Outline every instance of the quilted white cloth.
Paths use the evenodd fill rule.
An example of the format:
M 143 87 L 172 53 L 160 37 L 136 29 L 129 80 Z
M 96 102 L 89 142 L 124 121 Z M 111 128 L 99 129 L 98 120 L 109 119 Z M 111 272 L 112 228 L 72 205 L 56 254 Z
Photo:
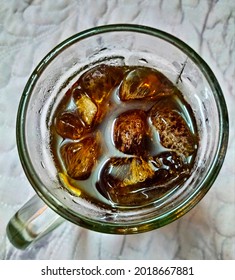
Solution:
M 179 1 L 123 0 L 59 0 L 55 1 L 45 0 L 14 0 L 8 1 L 0 0 L 0 259 L 235 259 L 235 176 L 234 172 L 235 160 L 235 129 L 234 125 L 235 111 L 234 71 L 235 67 L 235 33 L 234 29 L 235 7 L 233 0 L 222 1 L 184 0 Z M 24 87 L 33 69 L 49 50 L 68 37 L 87 28 L 111 23 L 134 23 L 148 25 L 168 32 L 182 39 L 201 55 L 210 66 L 219 80 L 227 102 L 230 118 L 230 140 L 227 155 L 222 169 L 216 181 L 210 191 L 196 207 L 182 218 L 169 225 L 157 230 L 143 234 L 128 236 L 121 236 L 102 234 L 86 230 L 66 222 L 54 231 L 24 251 L 14 248 L 6 238 L 6 225 L 11 217 L 34 193 L 23 172 L 17 153 L 15 134 L 15 122 L 18 104 Z

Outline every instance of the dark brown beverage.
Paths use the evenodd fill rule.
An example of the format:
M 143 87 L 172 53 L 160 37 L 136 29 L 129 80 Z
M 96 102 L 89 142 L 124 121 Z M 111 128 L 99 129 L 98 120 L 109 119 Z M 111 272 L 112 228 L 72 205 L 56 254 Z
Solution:
M 195 119 L 190 105 L 185 101 L 181 92 L 160 72 L 151 68 L 139 66 L 113 66 L 101 64 L 84 72 L 78 80 L 67 92 L 56 110 L 51 128 L 51 148 L 60 179 L 64 187 L 74 195 L 82 196 L 89 200 L 115 207 L 130 207 L 148 204 L 158 199 L 182 185 L 190 175 L 193 166 L 199 139 Z

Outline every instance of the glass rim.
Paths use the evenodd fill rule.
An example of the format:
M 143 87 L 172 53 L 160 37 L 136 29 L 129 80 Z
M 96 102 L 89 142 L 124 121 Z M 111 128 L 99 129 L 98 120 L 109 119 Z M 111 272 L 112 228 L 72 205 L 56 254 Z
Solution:
M 177 219 L 186 213 L 196 205 L 208 191 L 214 182 L 222 166 L 225 156 L 228 144 L 229 126 L 227 107 L 221 88 L 213 72 L 207 64 L 194 50 L 181 40 L 170 34 L 164 31 L 147 26 L 131 24 L 112 24 L 91 28 L 78 33 L 68 38 L 59 44 L 48 53 L 35 68 L 27 82 L 22 95 L 19 106 L 17 115 L 16 134 L 17 145 L 20 159 L 25 173 L 30 183 L 38 195 L 47 205 L 64 218 L 83 227 L 101 232 L 110 233 L 117 233 L 116 230 L 122 226 L 126 228 L 138 227 L 138 232 L 142 232 L 163 226 Z M 32 165 L 26 144 L 25 125 L 26 115 L 29 101 L 36 83 L 41 74 L 46 68 L 49 63 L 65 49 L 77 42 L 90 37 L 109 32 L 127 32 L 140 33 L 159 38 L 175 46 L 182 51 L 199 67 L 209 84 L 213 93 L 217 105 L 219 121 L 219 136 L 217 148 L 210 169 L 198 187 L 194 191 L 187 200 L 182 203 L 168 212 L 164 213 L 157 217 L 146 220 L 141 223 L 129 222 L 125 222 L 125 225 L 120 225 L 120 223 L 115 223 L 103 222 L 84 217 L 71 209 L 64 207 L 43 185 Z M 193 202 L 190 202 L 191 198 L 193 198 Z

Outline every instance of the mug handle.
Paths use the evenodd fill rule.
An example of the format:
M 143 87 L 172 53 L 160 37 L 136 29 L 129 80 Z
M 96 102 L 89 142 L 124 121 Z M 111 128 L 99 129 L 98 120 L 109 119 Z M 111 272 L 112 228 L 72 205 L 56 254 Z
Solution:
M 24 249 L 28 247 L 33 241 L 37 240 L 46 234 L 50 232 L 66 220 L 57 214 L 50 208 L 36 195 L 35 195 L 19 209 L 11 219 L 8 224 L 6 229 L 8 238 L 12 244 L 16 247 L 20 249 Z

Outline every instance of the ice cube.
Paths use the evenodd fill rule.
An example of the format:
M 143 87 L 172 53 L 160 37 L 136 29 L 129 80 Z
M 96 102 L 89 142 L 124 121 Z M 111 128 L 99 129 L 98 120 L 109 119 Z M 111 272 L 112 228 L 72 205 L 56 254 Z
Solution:
M 115 121 L 114 125 L 113 136 L 113 140 L 116 148 L 120 151 L 126 154 L 141 155 L 145 155 L 147 151 L 148 138 L 149 134 L 149 129 L 145 112 L 141 110 L 135 109 L 137 110 L 130 110 L 123 113 L 119 115 Z
M 151 157 L 148 159 L 144 159 L 141 157 L 117 158 L 111 158 L 106 162 L 101 171 L 99 180 L 97 183 L 97 188 L 102 195 L 116 204 L 122 206 L 128 206 L 143 205 L 154 201 L 160 198 L 172 189 L 181 185 L 189 175 L 189 167 L 187 162 L 175 152 L 163 152 L 157 156 Z
M 111 90 L 120 83 L 123 77 L 123 68 L 104 64 L 100 64 L 100 65 L 94 67 L 89 70 L 82 75 L 78 81 L 78 84 L 81 88 L 83 90 L 97 103 L 101 103 L 108 97 Z
M 92 126 L 94 123 L 97 113 L 98 109 L 96 105 L 91 99 L 91 98 L 82 92 L 78 89 L 75 89 L 73 93 L 73 95 L 78 111 L 78 113 L 82 120 L 85 124 L 87 127 Z
M 194 153 L 197 147 L 197 137 L 193 134 L 178 107 L 177 103 L 170 98 L 165 96 L 160 98 L 155 104 L 150 111 L 150 115 L 153 126 L 156 128 L 159 134 L 161 145 L 166 148 L 179 153 L 187 157 L 188 156 Z
M 120 89 L 119 96 L 122 101 L 134 100 L 147 99 L 153 99 L 160 95 L 166 95 L 170 94 L 174 92 L 175 88 L 171 82 L 161 73 L 156 70 L 150 68 L 144 67 L 138 67 L 127 74 L 123 80 Z
M 87 137 L 78 142 L 68 143 L 63 145 L 60 150 L 61 156 L 65 165 L 68 174 L 71 178 L 79 180 L 83 180 L 88 179 L 90 175 L 95 164 L 98 158 L 100 151 L 100 147 L 98 137 Z
M 189 165 L 185 158 L 173 151 L 167 151 L 159 154 L 155 156 L 149 158 L 150 163 L 151 161 L 151 166 L 152 166 L 155 173 L 154 177 L 156 181 L 160 184 L 165 184 L 170 180 L 175 177 L 177 177 L 181 174 L 188 175 L 189 173 Z M 165 172 L 161 171 L 165 170 Z
M 155 188 L 157 192 L 155 192 L 156 197 L 159 198 L 170 190 L 176 188 L 182 184 L 189 177 L 190 173 L 190 166 L 185 157 L 180 155 L 176 152 L 172 151 L 168 151 L 160 153 L 156 156 L 150 157 L 149 160 L 154 171 L 154 176 L 152 177 L 151 184 L 154 190 Z
M 64 112 L 60 114 L 55 118 L 55 127 L 58 134 L 64 138 L 67 138 L 75 140 L 81 138 L 85 131 L 85 129 L 80 119 L 76 113 L 74 112 Z
M 142 204 L 146 202 L 146 196 L 142 192 L 146 183 L 154 174 L 149 163 L 140 158 L 130 157 L 132 158 L 110 158 L 103 167 L 100 174 L 100 179 L 97 184 L 97 188 L 103 196 L 109 199 L 116 204 L 128 206 Z
M 58 176 L 62 184 L 68 191 L 74 195 L 79 196 L 81 196 L 82 192 L 78 187 L 73 185 L 70 181 L 70 177 L 69 177 L 63 173 L 59 172 L 61 173 L 58 173 Z
M 148 179 L 152 178 L 154 175 L 154 171 L 150 164 L 142 158 L 141 157 L 139 158 L 136 157 L 131 160 L 129 171 L 127 175 L 123 181 L 123 186 L 134 185 L 143 182 Z

